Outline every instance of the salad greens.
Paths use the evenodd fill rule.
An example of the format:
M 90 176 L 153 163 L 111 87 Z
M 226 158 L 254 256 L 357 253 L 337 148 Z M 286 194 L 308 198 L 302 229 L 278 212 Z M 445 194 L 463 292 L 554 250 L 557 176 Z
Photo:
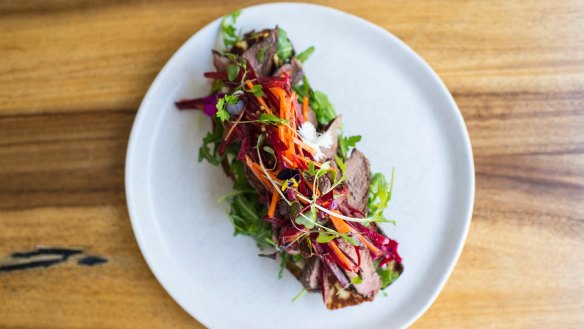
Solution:
M 221 32 L 225 48 L 229 48 L 233 46 L 240 41 L 241 36 L 237 32 L 235 25 L 237 20 L 241 13 L 241 11 L 234 11 L 224 17 L 221 23 Z

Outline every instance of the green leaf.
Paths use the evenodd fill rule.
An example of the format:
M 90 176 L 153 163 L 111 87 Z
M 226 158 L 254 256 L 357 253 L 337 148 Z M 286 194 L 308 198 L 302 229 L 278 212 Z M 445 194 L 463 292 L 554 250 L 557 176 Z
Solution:
M 302 62 L 305 62 L 315 50 L 315 47 L 313 46 L 310 47 L 297 55 L 295 57 Z
M 293 89 L 297 93 L 299 102 L 303 101 L 304 97 L 308 97 L 310 106 L 312 110 L 315 114 L 318 122 L 324 125 L 328 124 L 332 120 L 336 117 L 336 113 L 333 105 L 329 100 L 327 95 L 320 91 L 316 90 L 316 91 L 311 88 L 307 78 L 304 75 L 302 85 L 295 86 Z
M 224 52 L 224 56 L 228 58 L 232 63 L 236 63 L 237 59 L 237 55 L 234 55 L 236 54 L 226 52 L 225 54 Z
M 232 64 L 228 66 L 227 71 L 228 75 L 228 79 L 231 81 L 234 81 L 238 76 L 240 72 L 240 68 L 239 66 L 235 64 Z
M 300 211 L 303 207 L 301 206 L 299 202 L 294 202 L 291 204 L 290 213 L 292 217 L 293 218 L 297 217 Z
M 300 214 L 299 216 L 295 218 L 295 222 L 300 225 L 302 225 L 308 229 L 310 229 L 314 228 L 315 224 L 315 219 L 316 215 L 314 211 L 315 210 L 311 210 L 305 213 Z
M 216 117 L 220 119 L 221 122 L 227 121 L 231 116 L 229 112 L 225 110 L 227 105 L 232 105 L 236 104 L 239 100 L 239 98 L 235 95 L 226 95 L 222 98 L 218 99 L 216 106 L 217 110 Z
M 308 165 L 308 172 L 311 176 L 315 176 L 316 174 L 316 172 L 314 162 L 310 161 Z
M 327 95 L 322 92 L 317 90 L 314 93 L 313 101 L 311 102 L 311 106 L 317 118 L 318 122 L 324 125 L 328 124 L 332 120 L 336 117 L 336 114 L 333 106 L 330 102 Z
M 339 156 L 335 156 L 335 161 L 339 169 L 344 173 L 346 172 L 346 166 L 344 162 Z
M 291 43 L 287 36 L 287 32 L 280 28 L 278 28 L 277 54 L 277 55 L 283 62 L 287 62 L 290 57 L 292 53 L 293 48 Z
M 284 120 L 270 113 L 262 113 L 257 121 L 266 124 L 270 124 L 277 125 L 282 124 L 286 124 L 289 122 L 286 120 Z
M 355 246 L 359 246 L 360 244 L 358 240 L 346 234 L 341 234 L 340 237 L 345 241 Z
M 223 122 L 228 121 L 231 115 L 225 109 L 221 109 L 217 111 L 216 116 Z
M 227 104 L 231 105 L 235 105 L 239 100 L 239 97 L 236 95 L 225 95 L 224 98 Z
M 263 62 L 265 58 L 266 50 L 269 48 L 267 47 L 268 46 L 260 48 L 260 49 L 257 54 L 257 58 L 258 62 Z
M 378 222 L 391 222 L 395 224 L 395 221 L 391 221 L 387 220 L 383 217 L 383 212 L 387 207 L 390 200 L 393 188 L 394 173 L 394 169 L 392 169 L 392 174 L 390 183 L 388 184 L 385 177 L 382 173 L 376 173 L 372 175 L 371 182 L 369 188 L 368 203 L 369 213 L 369 217 L 375 218 Z
M 339 176 L 337 176 L 337 171 L 331 170 L 333 171 L 329 171 L 329 174 L 331 179 L 333 183 L 337 183 L 337 178 L 342 178 Z
M 214 80 L 212 86 L 211 93 L 216 93 L 220 91 L 223 88 L 224 84 L 222 80 Z
M 268 146 L 264 146 L 263 149 L 266 152 L 272 155 L 272 156 L 276 156 L 275 153 L 274 149 Z
M 203 142 L 199 150 L 198 158 L 199 162 L 205 159 L 211 164 L 216 166 L 220 164 L 224 157 L 218 155 L 218 148 L 222 142 L 223 136 L 223 127 L 220 123 L 220 120 L 217 118 L 213 118 L 214 122 L 213 131 L 207 133 L 207 135 L 203 138 Z
M 352 285 L 353 284 L 359 284 L 363 282 L 363 279 L 359 276 L 357 276 L 355 277 L 351 280 Z
M 233 186 L 235 190 L 241 191 L 245 191 L 252 190 L 252 188 L 248 180 L 247 176 L 245 172 L 245 167 L 243 163 L 234 159 L 231 164 L 230 169 L 231 174 L 234 178 L 234 184 Z M 240 145 L 235 145 L 238 147 Z
M 264 95 L 264 91 L 263 93 L 262 86 L 258 84 L 256 85 L 254 85 L 250 91 L 255 95 L 253 96 L 259 97 L 263 97 Z
M 259 202 L 259 195 L 254 192 L 250 193 L 238 194 L 231 197 L 229 216 L 234 226 L 234 235 L 247 235 L 255 239 L 257 245 L 262 249 L 266 247 L 275 245 L 271 239 L 271 231 L 270 224 L 264 221 L 263 218 L 267 211 L 266 206 Z
M 341 135 L 339 135 L 338 144 L 338 153 L 342 159 L 346 159 L 348 154 L 348 152 L 350 147 L 355 147 L 357 143 L 361 140 L 361 136 L 360 135 L 352 136 L 345 137 Z
M 225 98 L 219 98 L 217 101 L 216 106 L 217 110 L 222 110 L 225 106 Z
M 304 260 L 303 256 L 301 254 L 297 254 L 295 255 L 290 255 L 291 259 L 296 263 L 301 262 L 299 261 Z M 309 239 L 308 241 L 310 241 Z
M 330 168 L 330 164 L 327 160 L 327 162 L 323 163 L 319 169 L 313 174 L 314 179 L 317 179 L 327 174 Z
M 362 137 L 363 136 L 357 135 L 353 136 L 350 136 L 345 138 L 346 142 L 346 145 L 349 147 L 355 147 L 358 142 L 361 141 Z
M 237 19 L 241 13 L 241 11 L 236 11 L 224 16 L 224 17 L 221 23 L 221 32 L 223 40 L 224 45 L 227 49 L 231 47 L 238 42 L 240 38 L 234 25 L 237 21 Z
M 327 243 L 331 241 L 336 238 L 335 235 L 326 233 L 324 232 L 320 232 L 317 238 L 317 242 L 322 243 Z
M 280 268 L 278 274 L 278 279 L 282 279 L 283 277 L 283 273 L 289 258 L 289 256 L 286 252 L 280 254 L 281 257 L 280 262 Z
M 379 276 L 381 280 L 381 289 L 385 289 L 386 288 L 398 279 L 400 275 L 400 273 L 396 271 L 392 271 L 391 269 L 387 268 L 378 268 L 376 265 L 376 271 Z

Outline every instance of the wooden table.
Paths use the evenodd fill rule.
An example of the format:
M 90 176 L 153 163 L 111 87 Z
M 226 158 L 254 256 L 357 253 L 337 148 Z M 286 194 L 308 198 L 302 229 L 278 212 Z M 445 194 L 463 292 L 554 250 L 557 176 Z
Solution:
M 0 10 L 0 328 L 202 328 L 168 296 L 149 271 L 139 251 L 131 229 L 124 196 L 124 158 L 131 125 L 143 95 L 163 64 L 189 36 L 221 14 L 253 4 L 254 0 L 225 4 L 210 0 L 155 3 L 148 1 L 2 1 Z M 377 23 L 405 41 L 432 65 L 452 92 L 466 120 L 474 148 L 477 184 L 474 218 L 464 252 L 450 280 L 432 308 L 416 323 L 415 328 L 584 328 L 584 1 L 370 1 L 320 1 Z

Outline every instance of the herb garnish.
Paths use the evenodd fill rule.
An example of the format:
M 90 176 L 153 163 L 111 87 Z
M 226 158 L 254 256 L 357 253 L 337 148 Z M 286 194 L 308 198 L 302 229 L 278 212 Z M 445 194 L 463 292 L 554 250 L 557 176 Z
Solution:
M 242 11 L 235 11 L 223 17 L 221 24 L 221 32 L 223 40 L 224 45 L 226 48 L 230 48 L 234 45 L 240 40 L 240 36 L 237 32 L 235 25 L 237 21 L 237 19 L 240 15 Z
M 286 62 L 288 61 L 292 53 L 293 49 L 292 45 L 289 39 L 288 39 L 286 31 L 281 28 L 278 28 L 277 53 L 276 51 L 276 53 L 278 57 L 281 61 Z
M 268 47 L 266 47 L 268 46 L 260 48 L 260 49 L 257 54 L 257 59 L 259 62 L 263 62 L 265 58 L 265 54 Z
M 378 260 L 374 263 L 376 270 L 377 273 L 381 279 L 381 289 L 385 289 L 386 288 L 398 279 L 400 275 L 400 273 L 389 268 L 390 267 L 380 268 L 379 265 L 380 261 Z
M 315 50 L 315 48 L 313 45 L 302 52 L 296 55 L 295 57 L 302 62 L 305 62 Z
M 392 173 L 390 183 L 388 184 L 385 177 L 382 173 L 376 173 L 372 175 L 369 190 L 368 204 L 369 212 L 369 216 L 375 218 L 383 218 L 383 211 L 388 207 L 388 203 L 391 199 L 394 177 L 394 169 L 392 169 Z M 391 222 L 395 224 L 395 221 L 388 221 Z
M 238 96 L 234 95 L 226 95 L 222 98 L 218 99 L 216 106 L 217 110 L 216 117 L 220 119 L 222 122 L 226 121 L 231 117 L 230 113 L 225 108 L 229 105 L 235 105 L 238 101 L 239 100 Z
M 326 94 L 322 92 L 317 90 L 313 90 L 310 85 L 306 76 L 304 76 L 302 85 L 296 86 L 295 85 L 294 89 L 298 96 L 300 103 L 305 98 L 303 97 L 308 97 L 311 108 L 315 114 L 318 122 L 321 124 L 326 125 L 327 124 L 336 117 L 336 113 L 334 107 L 330 102 Z
M 287 124 L 289 120 L 284 120 L 274 115 L 275 114 L 262 113 L 257 121 L 261 123 L 268 124 L 276 125 L 283 124 Z
M 346 160 L 347 158 L 348 152 L 350 148 L 355 147 L 357 143 L 361 140 L 361 136 L 360 135 L 344 137 L 343 135 L 339 135 L 338 144 L 338 153 L 341 158 L 341 159 Z
M 213 130 L 207 133 L 207 134 L 203 139 L 203 143 L 199 150 L 198 161 L 201 162 L 204 158 L 213 165 L 218 166 L 223 159 L 218 154 L 218 149 L 222 141 L 223 137 L 223 127 L 219 118 L 213 118 L 214 123 L 213 126 Z M 209 148 L 212 144 L 213 149 Z
M 235 64 L 230 64 L 227 69 L 228 77 L 229 81 L 234 81 L 238 76 L 240 72 L 240 68 L 239 65 Z

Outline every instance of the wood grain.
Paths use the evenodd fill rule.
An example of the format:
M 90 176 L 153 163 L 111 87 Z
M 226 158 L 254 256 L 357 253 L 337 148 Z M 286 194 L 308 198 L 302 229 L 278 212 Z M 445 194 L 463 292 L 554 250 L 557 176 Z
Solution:
M 125 205 L 123 175 L 125 150 L 134 115 L 151 81 L 172 53 L 192 34 L 219 15 L 257 2 L 241 1 L 220 4 L 215 1 L 56 1 L 2 1 L 0 7 L 0 265 L 14 260 L 10 255 L 43 246 L 79 249 L 83 252 L 49 267 L 0 272 L 0 328 L 128 328 L 203 328 L 171 300 L 149 271 L 134 241 Z M 473 224 L 460 261 L 438 300 L 413 327 L 418 328 L 584 328 L 584 114 L 584 3 L 580 1 L 366 1 L 319 1 L 362 17 L 390 30 L 423 56 L 435 69 L 452 91 L 467 123 L 475 153 L 477 188 Z M 79 257 L 100 256 L 107 262 L 91 266 L 79 266 Z

